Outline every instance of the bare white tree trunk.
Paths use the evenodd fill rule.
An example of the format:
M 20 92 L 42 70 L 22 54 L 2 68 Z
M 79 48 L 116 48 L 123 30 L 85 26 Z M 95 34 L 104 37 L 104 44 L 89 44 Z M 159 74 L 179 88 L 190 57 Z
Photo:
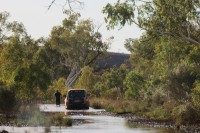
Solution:
M 73 67 L 73 68 L 69 75 L 65 84 L 68 88 L 69 87 L 73 86 L 80 75 L 81 73 L 81 71 L 76 68 L 78 67 Z

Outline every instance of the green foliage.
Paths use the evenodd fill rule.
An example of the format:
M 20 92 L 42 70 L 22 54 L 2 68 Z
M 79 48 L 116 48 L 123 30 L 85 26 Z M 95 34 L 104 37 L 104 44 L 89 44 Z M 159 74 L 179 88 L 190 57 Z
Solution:
M 67 12 L 69 16 L 65 19 L 64 19 L 62 24 L 61 26 L 57 26 L 52 29 L 50 38 L 48 39 L 48 43 L 46 43 L 52 47 L 50 48 L 52 48 L 58 51 L 61 56 L 59 59 L 62 64 L 71 68 L 76 67 L 80 69 L 81 68 L 88 65 L 92 64 L 97 57 L 103 52 L 104 52 L 108 49 L 109 43 L 106 43 L 102 42 L 102 35 L 98 32 L 94 32 L 94 27 L 92 21 L 88 20 L 80 20 L 80 14 L 72 13 Z
M 68 11 L 64 11 L 67 15 L 67 16 L 63 21 L 62 25 L 53 27 L 51 34 L 46 43 L 47 46 L 53 50 L 57 51 L 58 55 L 58 63 L 65 67 L 69 70 L 66 77 L 67 77 L 67 83 L 66 85 L 70 87 L 74 85 L 76 80 L 79 76 L 80 70 L 84 67 L 89 65 L 91 67 L 95 65 L 95 62 L 99 56 L 107 50 L 110 44 L 110 41 L 104 42 L 102 40 L 102 35 L 97 31 L 95 31 L 95 26 L 94 26 L 92 21 L 88 19 L 84 20 L 80 20 L 80 14 L 74 12 Z
M 104 7 L 103 12 L 103 13 L 107 14 L 107 18 L 106 16 L 105 21 L 109 24 L 108 27 L 109 28 L 115 28 L 113 27 L 119 24 L 123 26 L 127 23 L 130 24 L 133 22 L 134 15 L 133 11 L 134 13 L 134 3 L 130 3 L 127 1 L 123 3 L 119 3 L 121 2 L 118 0 L 117 3 L 116 2 L 113 6 L 110 4 L 108 4 Z
M 156 107 L 154 107 L 151 112 L 146 113 L 146 116 L 151 119 L 160 120 L 170 120 L 171 118 L 170 119 L 171 115 L 170 109 L 169 111 L 167 108 L 160 106 Z
M 50 67 L 51 63 L 51 59 L 50 59 L 46 50 L 44 47 L 40 47 L 34 55 L 33 58 L 33 63 L 39 65 L 37 66 L 41 67 L 41 69 L 45 70 L 46 68 L 47 70 L 45 71 L 49 71 L 48 70 Z
M 195 106 L 199 111 L 200 109 L 200 81 L 196 81 L 194 85 L 195 85 L 194 89 L 192 91 L 191 98 L 192 96 L 192 101 Z
M 52 102 L 55 98 L 55 97 L 54 95 L 57 90 L 60 92 L 63 97 L 65 97 L 67 92 L 67 89 L 65 85 L 66 79 L 62 77 L 60 78 L 59 79 L 54 81 L 52 84 L 53 85 L 50 85 L 48 89 L 44 94 L 43 92 L 44 97 L 44 101 L 47 101 L 48 100 Z
M 45 51 L 43 55 L 43 56 L 40 57 L 41 49 L 38 50 L 38 52 L 36 52 L 37 50 L 37 48 L 33 42 L 28 42 L 31 43 L 27 46 L 21 44 L 21 45 L 17 50 L 16 46 L 15 49 L 11 49 L 10 53 L 15 53 L 15 51 L 22 50 L 17 53 L 24 55 L 20 57 L 20 61 L 17 61 L 18 65 L 14 65 L 16 60 L 12 61 L 12 59 L 17 59 L 15 58 L 19 56 L 17 55 L 13 55 L 16 57 L 12 57 L 10 55 L 7 57 L 11 57 L 10 61 L 11 66 L 15 66 L 15 68 L 14 69 L 7 72 L 12 74 L 12 84 L 15 84 L 17 87 L 17 95 L 20 100 L 25 101 L 30 101 L 34 99 L 38 90 L 43 90 L 43 91 L 47 89 L 49 84 L 50 84 L 50 79 L 49 66 L 46 65 L 48 64 L 47 62 L 48 60 L 44 59 Z M 8 63 L 7 61 L 2 65 L 6 65 Z M 9 50 L 3 49 L 7 52 L 9 52 Z M 31 47 L 34 47 L 34 49 L 30 50 Z M 46 62 L 44 62 L 44 60 L 46 60 Z M 32 52 L 35 51 L 36 53 Z M 10 45 L 5 45 L 8 46 Z M 30 57 L 31 55 L 31 59 Z
M 105 91 L 102 95 L 103 97 L 108 99 L 117 100 L 123 98 L 123 95 L 120 89 L 121 88 L 116 88 L 118 87 L 114 88 L 111 88 L 107 90 L 105 90 Z
M 60 52 L 55 49 L 53 49 L 48 45 L 45 41 L 44 46 L 41 51 L 43 56 L 44 56 L 44 58 L 40 60 L 44 63 L 47 62 L 46 68 L 47 66 L 49 70 L 48 70 L 51 76 L 51 80 L 57 80 L 61 77 L 63 77 L 67 78 L 68 74 L 69 76 L 70 70 L 72 68 L 68 67 L 67 67 L 60 62 L 61 54 Z
M 190 52 L 189 57 L 189 61 L 192 63 L 194 63 L 198 65 L 199 67 L 200 63 L 199 65 L 200 61 L 200 47 L 196 46 L 198 47 L 194 47 Z
M 141 1 L 139 2 L 135 0 L 129 0 L 125 1 L 117 1 L 114 5 L 108 4 L 104 7 L 103 11 L 106 15 L 106 21 L 108 25 L 108 28 L 113 28 L 118 25 L 123 26 L 126 24 L 137 24 L 142 29 L 146 31 L 138 40 L 130 39 L 126 40 L 125 46 L 131 53 L 131 57 L 128 63 L 128 67 L 132 69 L 126 76 L 123 86 L 126 98 L 129 98 L 137 100 L 146 107 L 139 106 L 136 112 L 142 112 L 153 119 L 171 119 L 172 117 L 171 112 L 173 111 L 176 117 L 177 123 L 181 123 L 185 124 L 185 121 L 191 121 L 194 117 L 198 118 L 195 112 L 199 105 L 198 83 L 200 70 L 199 63 L 199 46 L 200 42 L 199 37 L 199 12 L 200 2 L 195 0 L 189 1 L 159 0 L 147 2 Z M 187 101 L 191 102 L 191 97 L 194 105 L 194 107 L 184 104 L 184 108 L 180 107 L 179 114 L 174 105 L 184 103 Z M 111 79 L 107 85 L 102 85 L 105 92 L 109 90 L 106 86 L 112 84 Z M 169 103 L 169 105 L 165 105 Z
M 18 35 L 16 36 L 22 36 L 26 35 L 26 32 L 24 27 L 23 24 L 19 23 L 16 21 L 11 22 L 8 20 L 10 16 L 10 14 L 8 12 L 4 11 L 5 12 L 0 12 L 0 26 L 1 24 L 0 31 L 0 46 L 5 42 L 10 39 L 9 38 L 9 37 L 14 35 L 14 36 Z
M 101 76 L 97 83 L 96 83 L 94 88 L 95 88 L 97 96 L 101 96 L 106 97 L 112 99 L 116 99 L 123 98 L 124 94 L 124 87 L 123 83 L 126 75 L 128 72 L 128 70 L 125 64 L 123 64 L 119 67 L 121 68 L 114 67 L 104 72 Z
M 190 65 L 183 61 L 175 68 L 174 69 L 171 74 L 169 78 L 169 83 L 167 85 L 169 91 L 170 89 L 170 94 L 173 98 L 181 100 L 185 100 L 188 99 L 189 94 L 190 94 L 193 87 L 193 85 L 196 79 L 197 79 L 197 75 Z
M 119 69 L 115 67 L 112 67 L 110 71 L 106 77 L 106 86 L 109 88 L 113 88 L 117 87 L 119 88 L 123 88 L 123 81 L 126 75 L 126 68 L 123 69 L 123 67 L 119 68 Z
M 10 36 L 7 40 L 3 45 L 2 50 L 0 54 L 0 79 L 6 84 L 11 86 L 15 86 L 15 92 L 18 99 L 22 100 L 22 99 L 26 101 L 31 100 L 35 97 L 35 93 L 36 94 L 34 89 L 37 88 L 44 89 L 48 87 L 45 85 L 49 83 L 48 78 L 48 76 L 44 69 L 43 70 L 39 69 L 36 65 L 34 65 L 33 57 L 38 48 L 37 44 L 38 43 L 33 41 L 30 37 L 26 36 L 14 35 L 16 36 Z M 45 80 L 41 81 L 42 79 L 46 79 L 46 82 Z
M 200 14 L 199 12 L 200 2 L 197 0 L 186 1 L 164 0 L 158 0 L 146 2 L 144 1 L 131 0 L 127 0 L 122 2 L 118 0 L 114 5 L 108 4 L 104 7 L 103 12 L 107 15 L 105 19 L 107 23 L 109 28 L 113 28 L 118 25 L 124 26 L 126 23 L 131 24 L 136 24 L 142 29 L 146 31 L 153 36 L 162 36 L 164 35 L 169 36 L 189 42 L 195 44 L 199 45 L 200 41 L 198 37 L 199 29 L 199 18 Z
M 140 74 L 134 71 L 132 71 L 128 73 L 124 82 L 124 83 L 126 87 L 127 88 L 125 92 L 125 96 L 128 98 L 138 99 L 140 96 L 140 92 L 143 88 L 144 89 L 145 80 L 144 79 Z
M 133 55 L 142 57 L 142 58 L 150 60 L 153 59 L 153 58 L 155 54 L 155 47 L 156 39 L 159 39 L 157 38 L 152 38 L 151 41 L 146 41 L 144 40 L 148 40 L 150 36 L 145 34 L 144 35 L 139 38 L 141 39 L 127 39 L 124 45 L 131 51 Z
M 1 76 L 1 80 L 9 84 L 12 84 L 14 81 L 13 77 L 14 77 L 15 70 L 20 67 L 23 63 L 24 54 L 23 49 L 22 43 L 20 41 L 18 37 L 12 37 L 9 42 L 8 44 L 3 45 L 3 48 L 1 53 L 0 54 L 0 60 L 1 64 L 0 68 L 1 70 L 0 74 Z
M 88 66 L 87 66 L 83 68 L 82 69 L 82 73 L 78 80 L 76 85 L 75 86 L 79 88 L 83 88 L 87 90 L 89 92 L 94 94 L 95 93 L 94 89 L 93 91 L 95 83 L 98 81 L 98 76 L 96 76 L 93 72 L 92 68 Z
M 174 108 L 172 114 L 173 112 L 173 116 L 175 119 L 175 124 L 178 125 L 186 124 L 195 123 L 196 121 L 197 119 L 198 121 L 198 115 L 197 110 L 193 107 L 191 103 L 185 103 L 187 104 L 180 105 Z
M 122 25 L 134 23 L 146 31 L 139 39 L 128 39 L 125 43 L 126 48 L 131 52 L 131 57 L 127 64 L 124 64 L 119 68 L 114 67 L 103 71 L 94 73 L 93 66 L 97 57 L 107 50 L 110 42 L 106 43 L 102 41 L 102 35 L 95 31 L 95 27 L 90 19 L 80 20 L 80 14 L 78 14 L 66 11 L 67 17 L 63 21 L 62 25 L 53 27 L 49 38 L 46 40 L 42 38 L 38 40 L 34 40 L 27 36 L 23 25 L 16 22 L 8 22 L 9 13 L 0 13 L 0 92 L 0 108 L 2 112 L 7 110 L 12 111 L 17 100 L 24 103 L 29 102 L 35 99 L 53 100 L 55 91 L 58 90 L 65 96 L 67 90 L 65 83 L 67 78 L 75 68 L 74 74 L 81 69 L 81 75 L 74 87 L 87 89 L 87 91 L 91 93 L 91 97 L 106 98 L 100 100 L 93 99 L 90 104 L 96 108 L 105 108 L 106 110 L 120 113 L 129 112 L 139 115 L 161 120 L 174 119 L 177 125 L 186 124 L 200 118 L 197 111 L 200 109 L 200 89 L 199 84 L 200 74 L 200 53 L 199 46 L 194 44 L 199 44 L 199 12 L 200 2 L 196 0 L 186 1 L 164 0 L 156 0 L 149 2 L 138 2 L 135 0 L 127 0 L 122 2 L 119 0 L 114 5 L 108 4 L 102 11 L 107 14 L 106 21 L 108 24 L 108 28 L 113 28 L 117 25 Z M 38 125 L 38 120 L 45 119 L 43 115 L 36 111 L 28 113 L 32 109 L 27 107 L 21 117 L 28 117 L 30 125 Z M 65 120 L 61 114 L 57 114 L 50 119 L 54 125 L 62 126 L 71 125 L 72 121 L 67 118 Z M 12 86 L 12 88 L 2 87 L 3 86 Z
M 21 100 L 26 101 L 31 101 L 35 98 L 37 90 L 46 90 L 50 82 L 50 78 L 48 73 L 42 70 L 42 67 L 38 66 L 40 64 L 32 64 L 27 68 L 21 68 L 16 72 L 15 79 L 16 84 L 19 86 L 19 94 L 18 94 Z

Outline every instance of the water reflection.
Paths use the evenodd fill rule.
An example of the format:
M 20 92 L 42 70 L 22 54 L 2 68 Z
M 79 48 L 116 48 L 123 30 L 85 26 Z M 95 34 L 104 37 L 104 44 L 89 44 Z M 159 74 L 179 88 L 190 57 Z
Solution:
M 123 118 L 116 117 L 112 116 L 101 115 L 97 115 L 100 110 L 96 110 L 91 108 L 88 110 L 66 110 L 64 106 L 57 107 L 54 105 L 40 105 L 40 108 L 42 112 L 59 112 L 63 113 L 63 117 L 70 117 L 73 121 L 73 126 L 71 127 L 59 127 L 55 126 L 47 127 L 16 127 L 0 126 L 0 131 L 5 130 L 12 133 L 42 133 L 46 132 L 53 133 L 82 133 L 175 133 L 177 132 L 171 129 L 154 128 L 138 126 L 138 125 L 128 122 Z
M 66 110 L 64 114 L 66 115 L 63 117 L 70 118 L 71 118 L 73 122 L 73 125 L 78 125 L 83 124 L 87 125 L 87 124 L 91 123 L 91 119 L 90 121 L 89 118 L 90 113 L 88 111 L 80 110 L 69 110 L 71 111 L 67 110 Z
M 77 133 L 81 131 L 82 133 L 86 133 L 90 132 L 95 133 L 176 133 L 174 130 L 170 129 L 153 128 L 132 126 L 127 126 L 127 122 L 125 119 L 117 117 L 110 116 L 106 116 L 88 115 L 72 115 L 71 118 L 75 120 L 86 120 L 87 123 L 75 125 L 66 129 L 62 128 L 60 131 L 60 132 L 64 132 Z M 58 129 L 55 129 L 51 131 L 55 131 Z

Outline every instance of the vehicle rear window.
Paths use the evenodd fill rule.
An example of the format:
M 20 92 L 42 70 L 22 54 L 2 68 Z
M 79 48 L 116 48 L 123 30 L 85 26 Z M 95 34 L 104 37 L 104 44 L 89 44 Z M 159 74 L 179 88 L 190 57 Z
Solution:
M 69 91 L 68 94 L 69 98 L 80 97 L 85 97 L 85 91 L 83 90 L 72 90 L 74 91 Z

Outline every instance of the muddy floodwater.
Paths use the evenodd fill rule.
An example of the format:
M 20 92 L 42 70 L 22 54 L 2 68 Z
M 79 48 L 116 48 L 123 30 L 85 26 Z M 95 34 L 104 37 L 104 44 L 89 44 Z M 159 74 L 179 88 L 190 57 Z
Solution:
M 74 124 L 70 127 L 57 127 L 53 126 L 48 128 L 48 131 L 46 127 L 16 127 L 0 126 L 0 131 L 5 130 L 11 133 L 42 133 L 46 132 L 55 133 L 178 133 L 172 129 L 155 128 L 145 127 L 134 126 L 129 124 L 124 118 L 111 116 L 103 115 L 105 113 L 100 113 L 98 112 L 103 112 L 105 110 L 98 110 L 91 108 L 88 110 L 67 110 L 63 104 L 59 107 L 57 107 L 53 104 L 41 104 L 39 109 L 43 112 L 63 112 L 63 117 L 69 117 L 73 119 L 75 121 L 79 121 L 79 123 Z

